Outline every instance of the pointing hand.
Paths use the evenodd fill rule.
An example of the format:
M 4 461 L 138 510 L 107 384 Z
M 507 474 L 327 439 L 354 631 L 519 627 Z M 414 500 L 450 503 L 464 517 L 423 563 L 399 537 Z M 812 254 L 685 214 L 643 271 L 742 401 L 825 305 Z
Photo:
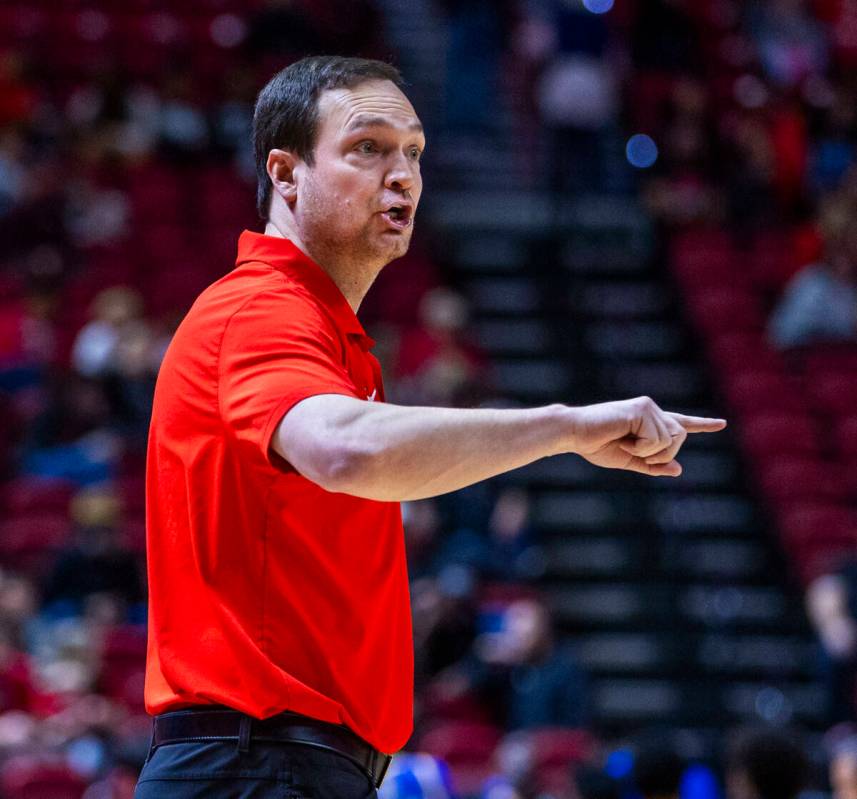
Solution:
M 630 470 L 653 476 L 680 476 L 682 467 L 675 458 L 689 433 L 717 432 L 727 426 L 724 419 L 689 416 L 662 410 L 647 396 L 629 400 L 603 403 L 577 408 L 577 421 L 575 425 L 573 451 L 597 466 Z

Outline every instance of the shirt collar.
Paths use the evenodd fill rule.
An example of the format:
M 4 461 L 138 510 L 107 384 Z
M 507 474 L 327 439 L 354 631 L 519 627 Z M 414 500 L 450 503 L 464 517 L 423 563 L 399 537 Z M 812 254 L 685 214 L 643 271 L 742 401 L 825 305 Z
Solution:
M 289 239 L 259 233 L 246 229 L 239 235 L 236 267 L 247 262 L 263 262 L 282 272 L 304 287 L 324 304 L 341 330 L 348 335 L 358 338 L 362 347 L 368 350 L 376 343 L 367 335 L 353 310 L 336 284 L 323 268 L 304 253 Z

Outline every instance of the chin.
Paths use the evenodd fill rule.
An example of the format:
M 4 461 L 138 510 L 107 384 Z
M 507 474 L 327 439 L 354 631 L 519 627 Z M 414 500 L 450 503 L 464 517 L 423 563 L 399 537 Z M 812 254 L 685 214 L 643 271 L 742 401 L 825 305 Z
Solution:
M 396 246 L 392 248 L 388 258 L 388 262 L 396 259 L 405 255 L 409 248 L 410 238 L 406 239 L 403 239 L 397 242 Z
M 382 246 L 378 247 L 376 251 L 379 259 L 387 263 L 404 255 L 409 248 L 411 238 L 409 234 L 406 236 L 403 234 L 390 241 L 385 241 Z

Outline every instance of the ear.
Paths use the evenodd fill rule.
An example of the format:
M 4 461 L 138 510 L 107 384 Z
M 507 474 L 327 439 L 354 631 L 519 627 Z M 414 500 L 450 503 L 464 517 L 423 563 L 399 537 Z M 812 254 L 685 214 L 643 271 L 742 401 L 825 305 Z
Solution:
M 300 160 L 292 151 L 277 149 L 272 149 L 269 153 L 266 165 L 267 172 L 271 180 L 274 189 L 289 205 L 293 204 L 297 196 L 297 188 L 298 180 L 296 172 L 296 167 Z

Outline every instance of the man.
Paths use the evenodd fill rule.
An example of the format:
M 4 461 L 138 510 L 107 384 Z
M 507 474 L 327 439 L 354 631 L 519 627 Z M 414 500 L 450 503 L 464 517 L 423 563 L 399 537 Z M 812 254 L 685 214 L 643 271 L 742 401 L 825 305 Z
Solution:
M 791 735 L 777 729 L 772 728 L 746 731 L 740 734 L 733 744 L 728 758 L 726 778 L 728 799 L 796 799 L 805 786 L 809 770 L 809 765 L 803 749 Z
M 675 457 L 689 432 L 720 430 L 725 422 L 665 413 L 647 398 L 579 408 L 558 405 L 527 410 L 450 409 L 386 405 L 378 362 L 355 313 L 381 268 L 407 250 L 422 188 L 419 162 L 425 143 L 423 129 L 393 67 L 376 61 L 316 56 L 296 63 L 276 75 L 258 96 L 254 118 L 259 210 L 266 233 L 243 232 L 239 240 L 237 268 L 202 293 L 180 326 L 165 356 L 155 393 L 148 452 L 147 507 L 150 632 L 146 687 L 146 707 L 155 717 L 152 743 L 136 797 L 374 797 L 390 758 L 412 733 L 413 657 L 409 597 L 399 502 L 449 492 L 549 455 L 575 451 L 594 463 L 657 475 L 679 475 Z

